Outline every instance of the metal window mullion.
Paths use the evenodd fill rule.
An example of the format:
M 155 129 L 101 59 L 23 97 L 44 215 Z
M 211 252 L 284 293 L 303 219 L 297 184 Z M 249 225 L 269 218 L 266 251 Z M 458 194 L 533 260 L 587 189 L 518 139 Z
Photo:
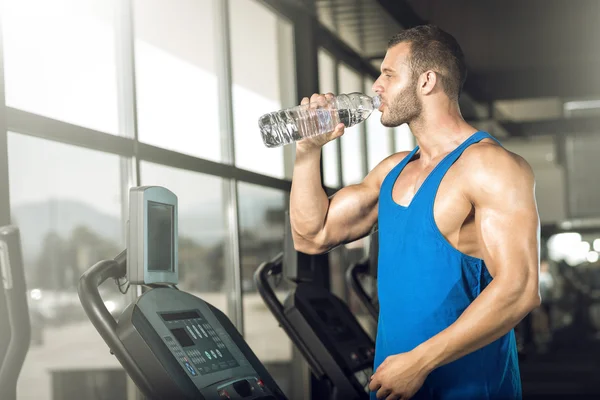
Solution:
M 368 144 L 367 135 L 369 134 L 367 125 L 364 121 L 361 125 L 362 125 L 362 151 L 363 173 L 363 177 L 366 177 L 369 171 L 368 158 Z M 355 0 L 355 6 L 357 7 L 359 16 L 358 25 L 359 45 L 362 51 L 365 52 L 364 27 L 364 20 L 365 11 L 363 8 L 363 2 L 360 0 Z M 366 83 L 366 79 L 365 75 L 368 71 L 362 71 L 361 69 L 360 73 L 361 79 L 361 89 L 363 93 L 367 93 Z
M 565 161 L 564 165 L 565 187 L 565 193 L 567 208 L 567 219 L 574 219 L 578 214 L 577 201 L 577 196 L 575 191 L 571 190 L 574 185 L 572 172 L 575 168 L 574 161 L 574 154 L 575 146 L 574 142 L 576 138 L 574 134 L 569 134 L 564 136 Z
M 134 36 L 133 29 L 133 7 L 132 0 L 121 0 L 115 2 L 114 20 L 115 24 L 115 40 L 117 88 L 118 99 L 119 135 L 133 140 L 133 164 L 130 157 L 122 157 L 120 165 L 121 197 L 123 224 L 124 228 L 128 213 L 129 188 L 133 186 L 139 186 L 141 182 L 139 164 L 139 160 L 136 143 L 138 138 L 137 123 L 135 72 Z
M 5 82 L 4 71 L 3 33 L 2 26 L 0 22 L 0 226 L 11 224 L 11 217 L 9 187 L 8 145 L 8 137 L 6 111 Z M 17 388 L 18 374 L 14 381 L 0 387 L 0 398 L 9 400 L 13 400 L 17 398 Z M 6 309 L 1 315 L 6 317 Z M 1 290 L 0 295 L 4 296 L 4 290 Z M 3 354 L 1 361 L 6 361 Z M 3 278 L 0 272 L 0 280 Z M 8 345 L 11 345 L 9 340 Z
M 339 187 L 344 187 L 343 172 L 343 167 L 342 156 L 343 158 L 342 149 L 342 139 L 340 138 L 336 141 L 336 145 L 338 153 L 337 168 Z M 339 72 L 340 67 L 340 63 L 338 59 L 334 57 L 334 82 L 335 94 L 338 95 L 340 91 Z
M 394 128 L 389 128 L 387 129 L 388 133 L 388 148 L 390 151 L 390 155 L 396 153 L 397 151 L 397 146 L 396 141 Z
M 117 1 L 117 19 L 116 17 L 117 29 L 116 35 L 117 41 L 117 74 L 119 85 L 119 107 L 120 111 L 119 122 L 119 134 L 125 137 L 134 139 L 134 144 L 133 171 L 129 171 L 129 175 L 134 175 L 133 185 L 137 186 L 141 185 L 140 164 L 140 159 L 138 153 L 138 142 L 139 138 L 137 114 L 137 95 L 135 65 L 135 44 L 133 0 L 124 0 L 122 1 Z
M 115 39 L 115 51 L 117 86 L 118 122 L 118 134 L 125 138 L 132 139 L 132 156 L 121 156 L 119 168 L 120 176 L 121 206 L 122 232 L 125 241 L 127 237 L 127 223 L 129 211 L 129 189 L 133 186 L 139 186 L 141 182 L 139 163 L 139 158 L 137 154 L 137 139 L 138 141 L 135 76 L 135 66 L 133 20 L 133 7 L 132 0 L 118 0 L 113 2 L 115 8 L 113 16 Z M 129 377 L 127 383 L 127 399 L 132 400 L 140 399 L 144 396 Z M 128 302 L 134 302 L 141 293 L 141 286 L 134 286 L 133 290 L 129 290 L 126 296 Z
M 235 161 L 235 150 L 233 112 L 233 92 L 231 50 L 231 37 L 229 15 L 229 0 L 213 0 L 216 22 L 215 26 L 217 76 L 220 103 L 219 107 L 221 147 L 222 162 L 234 165 Z M 223 195 L 229 244 L 226 256 L 226 265 L 230 266 L 228 273 L 230 286 L 228 292 L 228 313 L 239 331 L 244 333 L 243 316 L 243 294 L 241 282 L 241 254 L 239 220 L 239 206 L 237 184 L 236 178 L 223 182 Z
M 361 147 L 362 147 L 361 151 L 361 155 L 363 166 L 363 178 L 366 177 L 369 172 L 369 167 L 368 160 L 369 162 L 368 147 L 368 140 L 367 135 L 369 135 L 368 127 L 365 121 L 361 122 Z M 361 73 L 361 89 L 363 93 L 367 93 L 366 86 L 366 80 L 365 76 Z
M 18 109 L 10 107 L 6 107 L 6 125 L 8 130 L 27 135 L 90 149 L 123 156 L 128 157 L 133 157 L 134 153 L 133 140 L 127 138 L 114 135 L 75 125 Z
M 277 54 L 279 62 L 277 63 L 279 84 L 279 96 L 283 109 L 297 105 L 297 89 L 296 78 L 298 73 L 303 73 L 303 71 L 297 71 L 293 55 L 295 54 L 294 41 L 295 30 L 292 26 L 292 36 L 288 37 L 287 22 L 283 21 L 279 16 L 276 21 L 276 28 L 275 37 L 277 41 Z M 296 148 L 295 144 L 283 147 L 284 177 L 291 179 L 293 174 L 295 158 Z M 288 48 L 291 40 L 292 48 Z M 290 51 L 294 53 L 290 56 Z
M 13 108 L 6 107 L 6 119 L 7 129 L 24 135 L 36 137 L 111 154 L 143 160 L 176 168 L 221 177 L 227 179 L 233 179 L 280 190 L 290 190 L 291 180 L 276 178 L 225 164 L 212 161 L 147 144 L 137 142 L 133 139 L 106 133 L 56 120 Z

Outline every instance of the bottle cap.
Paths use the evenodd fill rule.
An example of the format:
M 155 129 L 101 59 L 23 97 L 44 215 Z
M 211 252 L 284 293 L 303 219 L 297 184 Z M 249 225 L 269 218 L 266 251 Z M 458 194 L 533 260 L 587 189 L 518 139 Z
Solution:
M 379 108 L 381 104 L 381 99 L 379 95 L 377 95 L 372 98 L 374 109 L 379 109 Z

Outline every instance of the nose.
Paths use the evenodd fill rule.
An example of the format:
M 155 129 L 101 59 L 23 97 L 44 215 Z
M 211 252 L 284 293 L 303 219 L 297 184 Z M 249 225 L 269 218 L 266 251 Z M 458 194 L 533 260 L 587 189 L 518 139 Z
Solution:
M 372 87 L 372 91 L 378 94 L 379 96 L 383 91 L 383 86 L 379 83 L 379 79 L 376 81 L 375 81 Z

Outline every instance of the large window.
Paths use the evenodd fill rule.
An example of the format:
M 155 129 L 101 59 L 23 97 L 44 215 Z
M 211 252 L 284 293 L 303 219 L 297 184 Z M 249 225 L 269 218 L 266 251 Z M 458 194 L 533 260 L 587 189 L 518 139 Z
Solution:
M 255 0 L 238 0 L 231 3 L 230 12 L 233 90 L 233 105 L 235 141 L 235 161 L 237 167 L 279 178 L 284 178 L 284 155 L 283 148 L 266 148 L 263 144 L 258 126 L 258 120 L 261 115 L 295 105 L 295 95 L 293 85 L 289 82 L 294 80 L 293 57 L 293 31 L 291 23 L 274 13 Z
M 342 160 L 343 174 L 342 172 L 344 186 L 361 182 L 365 176 L 363 158 L 364 149 L 361 143 L 364 132 L 364 124 L 362 123 L 345 130 L 345 132 L 341 139 L 342 145 Z M 340 93 L 362 92 L 362 80 L 359 74 L 344 64 L 340 64 L 339 71 L 339 81 Z
M 391 139 L 391 130 L 381 124 L 381 112 L 375 109 L 366 122 L 367 132 L 367 150 L 368 169 L 371 170 L 383 160 L 394 152 Z M 368 79 L 366 85 L 368 95 L 376 95 L 370 91 L 370 89 L 374 82 L 372 79 Z
M 99 260 L 114 258 L 124 247 L 119 176 L 119 157 L 17 134 L 9 133 L 8 139 L 10 194 L 13 223 L 20 226 L 32 327 L 32 343 L 19 380 L 18 391 L 20 398 L 51 399 L 51 375 L 62 370 L 77 369 L 120 368 L 118 361 L 108 352 L 105 344 L 85 315 L 77 296 L 77 285 L 81 274 Z M 123 311 L 126 298 L 118 292 L 111 279 L 101 286 L 100 291 L 108 309 L 115 315 Z
M 84 313 L 77 292 L 80 276 L 99 260 L 112 259 L 125 248 L 128 190 L 132 184 L 167 187 L 178 196 L 179 288 L 200 297 L 224 312 L 242 309 L 244 337 L 290 399 L 302 399 L 302 367 L 291 342 L 257 292 L 253 277 L 258 266 L 283 251 L 285 216 L 290 194 L 279 188 L 291 175 L 295 146 L 265 148 L 257 125 L 261 115 L 297 105 L 296 70 L 293 21 L 278 13 L 279 4 L 261 0 L 229 0 L 229 8 L 219 0 L 10 0 L 4 0 L 1 17 L 2 43 L 0 52 L 8 111 L 7 127 L 18 132 L 8 132 L 8 176 L 0 176 L 0 189 L 9 193 L 11 220 L 21 231 L 33 340 L 18 383 L 19 398 L 42 400 L 65 396 L 60 390 L 76 390 L 80 398 L 93 398 L 92 391 L 117 399 L 125 391 L 126 373 Z M 368 159 L 375 162 L 390 152 L 394 135 L 379 126 L 377 113 L 367 122 L 346 130 L 344 137 L 323 146 L 323 179 L 326 186 L 336 188 L 362 181 L 367 171 L 366 142 L 369 149 Z M 321 48 L 318 53 L 320 92 L 338 94 L 364 91 L 363 72 L 354 70 Z M 363 256 L 364 239 L 331 251 L 332 290 L 351 302 L 344 279 L 347 266 Z M 100 292 L 108 311 L 117 319 L 137 293 L 134 285 L 125 296 L 111 278 L 101 285 Z M 340 27 L 350 45 L 360 50 L 361 40 L 355 27 Z M 275 292 L 282 302 L 292 287 L 284 280 L 275 284 Z M 238 225 L 231 228 L 228 210 L 237 203 Z M 201 159 L 232 164 L 208 171 Z M 231 265 L 231 259 L 239 249 L 240 265 Z M 128 116 L 136 119 L 135 138 L 131 129 Z M 251 178 L 242 169 L 268 176 Z M 233 156 L 224 146 L 233 138 Z M 172 151 L 187 155 L 167 160 Z M 231 296 L 241 285 L 243 297 Z M 239 233 L 239 241 L 231 240 L 232 230 Z M 42 121 L 55 120 L 50 128 Z
M 253 279 L 254 272 L 260 264 L 271 259 L 283 250 L 283 242 L 285 222 L 285 211 L 287 204 L 285 193 L 277 190 L 265 188 L 249 184 L 239 183 L 240 236 L 243 297 L 244 327 L 244 337 L 257 356 L 267 367 L 284 391 L 291 386 L 291 376 L 292 346 L 291 342 L 283 330 L 279 327 L 277 322 L 256 290 Z M 288 290 L 284 283 L 275 290 L 282 302 Z
M 154 185 L 166 187 L 178 197 L 179 227 L 179 287 L 204 299 L 227 314 L 227 278 L 229 272 L 226 268 L 225 255 L 227 232 L 225 224 L 223 190 L 224 180 L 220 178 L 145 162 L 141 166 L 141 180 L 143 185 Z
M 215 39 L 215 12 L 212 0 L 181 0 L 173 3 L 160 0 L 134 0 L 136 80 L 138 129 L 140 141 L 172 150 L 221 162 L 221 133 L 219 125 L 219 96 L 216 72 Z
M 115 15 L 114 0 L 5 0 L 2 15 L 4 50 L 4 64 L 6 88 L 6 102 L 8 106 L 112 134 L 118 134 L 118 123 L 115 37 L 113 19 Z

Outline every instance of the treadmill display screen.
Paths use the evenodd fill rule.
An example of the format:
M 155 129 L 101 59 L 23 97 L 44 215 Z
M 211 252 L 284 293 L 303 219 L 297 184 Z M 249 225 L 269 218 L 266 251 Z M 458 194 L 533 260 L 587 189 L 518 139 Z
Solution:
M 185 311 L 187 312 L 166 313 L 162 313 L 160 314 L 163 320 L 166 321 L 173 321 L 191 319 L 199 319 L 201 318 L 200 313 L 199 315 L 197 311 Z
M 174 272 L 174 245 L 173 241 L 174 217 L 174 206 L 156 202 L 148 201 L 148 224 L 147 228 L 148 236 L 148 241 L 147 245 L 148 251 L 148 271 L 155 271 Z
M 237 367 L 239 366 L 238 362 L 233 356 L 221 338 L 211 325 L 198 310 L 193 310 L 184 312 L 170 313 L 159 313 L 165 324 L 182 347 L 189 361 L 193 363 L 197 370 L 202 375 Z
M 175 328 L 177 329 L 172 329 L 170 330 L 182 347 L 189 347 L 194 345 L 194 341 L 191 338 L 186 332 L 184 328 Z

